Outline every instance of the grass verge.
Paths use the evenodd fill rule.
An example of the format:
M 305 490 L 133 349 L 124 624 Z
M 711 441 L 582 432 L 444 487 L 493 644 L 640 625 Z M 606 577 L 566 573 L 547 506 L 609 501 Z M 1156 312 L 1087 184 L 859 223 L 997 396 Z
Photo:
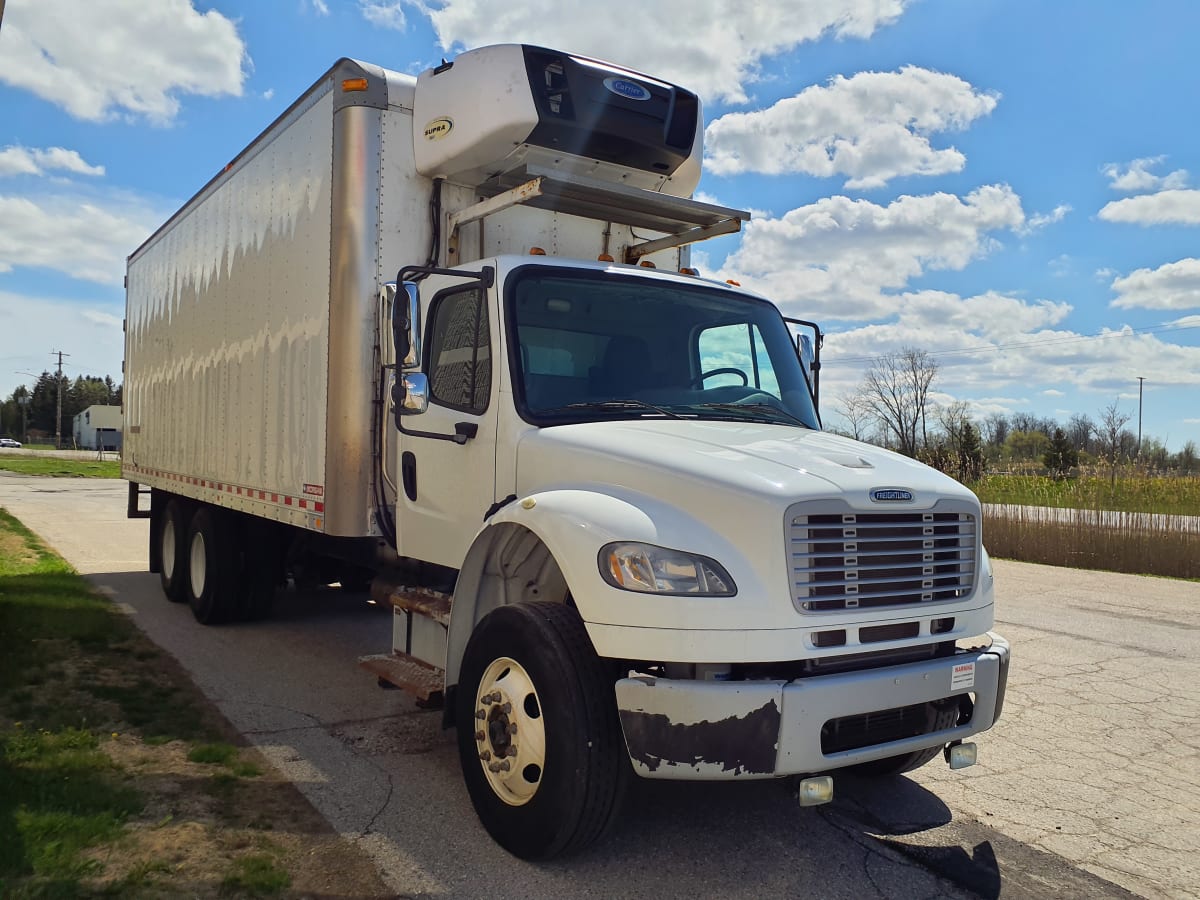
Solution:
M 387 893 L 372 864 L 334 833 L 291 784 L 265 772 L 269 768 L 253 750 L 235 745 L 237 738 L 173 660 L 145 638 L 132 623 L 9 514 L 0 509 L 0 634 L 4 634 L 4 652 L 0 654 L 0 895 L 6 898 L 120 896 L 381 896 Z
M 120 460 L 86 460 L 4 454 L 0 456 L 0 470 L 9 471 L 19 474 L 58 477 L 120 478 Z

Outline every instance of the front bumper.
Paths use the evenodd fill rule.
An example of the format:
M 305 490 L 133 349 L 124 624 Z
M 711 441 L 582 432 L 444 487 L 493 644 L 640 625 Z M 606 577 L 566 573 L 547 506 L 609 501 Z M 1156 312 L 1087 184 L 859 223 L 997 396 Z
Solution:
M 960 740 L 988 729 L 1000 718 L 1006 688 L 1010 651 L 1006 639 L 990 632 L 991 645 L 928 661 L 786 681 L 716 681 L 672 680 L 642 676 L 620 679 L 616 684 L 617 703 L 627 746 L 636 773 L 647 778 L 714 780 L 812 774 L 907 753 Z M 900 709 L 970 694 L 974 702 L 969 720 L 938 731 L 827 753 L 822 746 L 823 727 L 832 720 Z

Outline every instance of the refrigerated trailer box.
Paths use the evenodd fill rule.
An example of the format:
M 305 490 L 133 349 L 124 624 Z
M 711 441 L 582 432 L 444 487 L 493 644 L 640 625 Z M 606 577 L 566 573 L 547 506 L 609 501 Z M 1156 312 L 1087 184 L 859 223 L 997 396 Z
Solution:
M 338 63 L 129 257 L 123 475 L 130 480 L 132 515 L 142 488 L 150 489 L 150 563 L 167 593 L 207 624 L 266 615 L 287 582 L 366 588 L 393 607 L 392 650 L 360 661 L 378 679 L 407 689 L 457 727 L 464 777 L 482 823 L 503 846 L 523 857 L 544 857 L 584 847 L 608 826 L 630 771 L 647 778 L 715 779 L 797 777 L 802 804 L 828 801 L 834 770 L 901 772 L 944 754 L 955 768 L 975 761 L 970 738 L 1000 717 L 1008 666 L 1008 645 L 993 633 L 993 588 L 977 498 L 958 483 L 912 460 L 823 432 L 818 411 L 821 330 L 732 283 L 702 279 L 689 265 L 689 244 L 739 230 L 749 213 L 689 199 L 699 180 L 703 126 L 699 100 L 688 90 L 624 68 L 540 47 L 505 45 L 470 51 L 415 78 L 349 59 Z

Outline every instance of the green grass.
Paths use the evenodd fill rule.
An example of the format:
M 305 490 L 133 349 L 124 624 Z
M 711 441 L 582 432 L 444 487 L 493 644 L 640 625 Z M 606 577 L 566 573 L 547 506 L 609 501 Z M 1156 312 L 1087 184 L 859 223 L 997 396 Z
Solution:
M 240 892 L 256 896 L 266 896 L 277 895 L 290 886 L 291 880 L 287 872 L 278 867 L 274 858 L 268 854 L 258 853 L 237 858 L 222 883 L 223 890 L 230 892 Z
M 235 761 L 239 750 L 228 743 L 206 743 L 197 745 L 190 750 L 187 756 L 188 760 L 195 763 L 230 765 Z
M 52 477 L 75 477 L 120 478 L 120 460 L 98 460 L 64 459 L 53 457 L 40 457 L 24 455 L 6 455 L 0 455 L 0 470 L 26 475 L 36 475 Z
M 1075 478 L 1059 479 L 1030 475 L 987 475 L 970 486 L 984 503 L 1169 514 L 1195 516 L 1200 514 L 1200 477 L 1141 476 L 1124 474 L 1112 481 L 1105 475 L 1085 475 Z
M 128 817 L 142 809 L 142 800 L 99 746 L 112 732 L 129 730 L 165 741 L 177 739 L 203 741 L 214 747 L 221 734 L 192 686 L 171 672 L 172 662 L 149 644 L 126 617 L 88 587 L 87 583 L 8 513 L 0 509 L 0 634 L 4 635 L 0 663 L 0 896 L 79 896 L 91 867 L 84 860 L 85 849 L 117 840 Z

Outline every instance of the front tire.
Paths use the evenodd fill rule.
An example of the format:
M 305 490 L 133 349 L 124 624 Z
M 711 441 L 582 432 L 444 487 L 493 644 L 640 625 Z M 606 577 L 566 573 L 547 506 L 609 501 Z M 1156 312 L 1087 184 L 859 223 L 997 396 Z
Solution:
M 189 529 L 188 550 L 188 597 L 194 616 L 201 624 L 212 625 L 224 623 L 230 619 L 236 607 L 236 576 L 238 572 L 238 561 L 225 517 L 213 508 L 203 507 L 193 515 Z
M 578 613 L 560 604 L 540 602 L 500 607 L 478 624 L 465 650 L 456 697 L 456 719 L 461 764 L 467 788 L 481 822 L 494 840 L 515 856 L 526 859 L 543 859 L 580 850 L 599 838 L 615 818 L 626 782 L 629 763 L 617 716 L 613 680 L 593 648 Z

